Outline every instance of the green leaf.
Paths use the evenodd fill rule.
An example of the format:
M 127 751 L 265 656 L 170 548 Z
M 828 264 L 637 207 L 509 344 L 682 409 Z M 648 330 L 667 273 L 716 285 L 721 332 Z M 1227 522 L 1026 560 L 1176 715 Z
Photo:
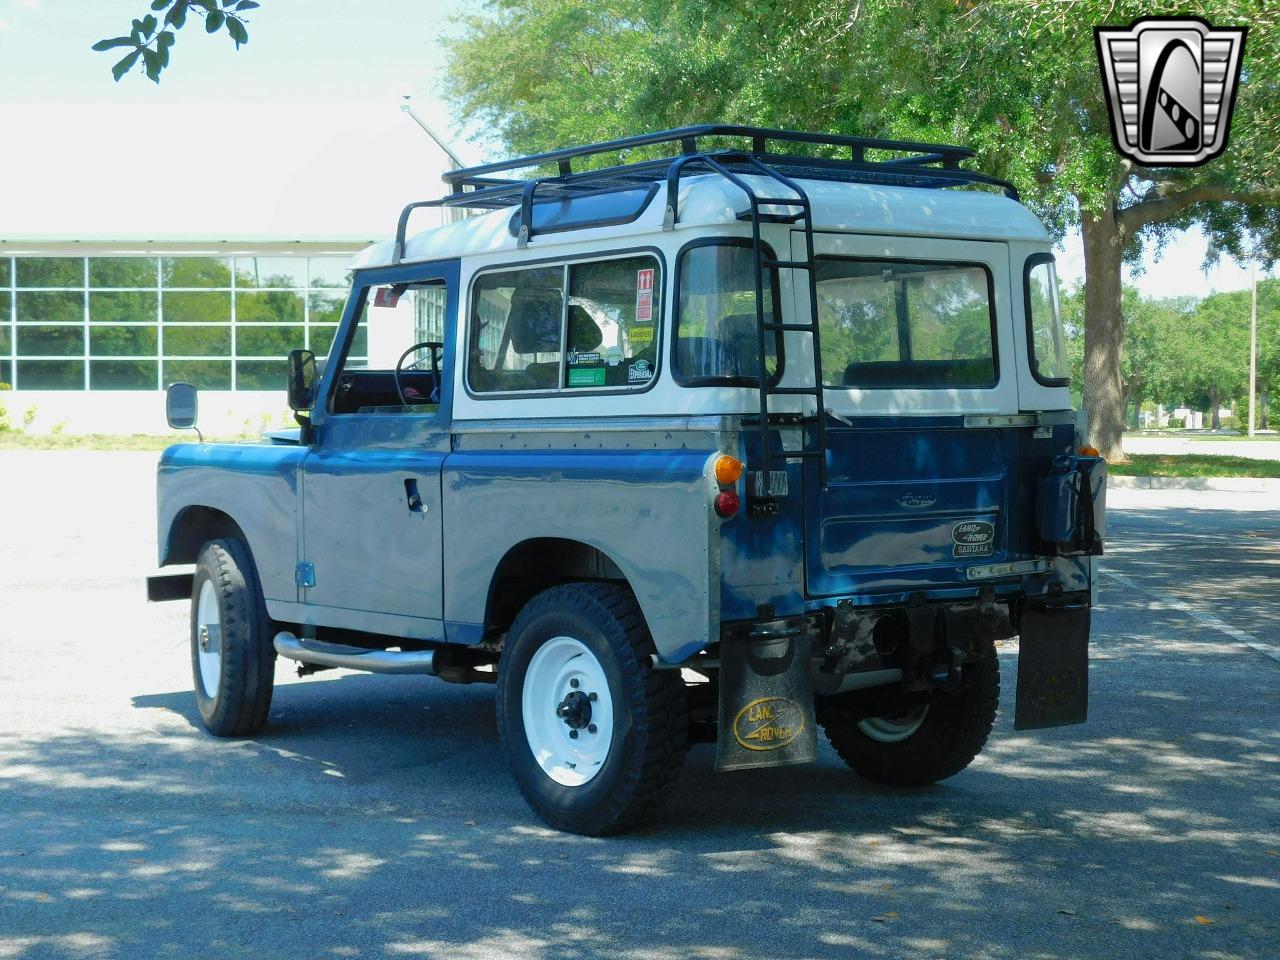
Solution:
M 159 76 L 161 68 L 159 57 L 156 51 L 149 49 L 145 49 L 142 51 L 145 67 L 145 72 L 148 78 L 157 83 L 159 82 Z
M 136 49 L 127 55 L 113 66 L 112 71 L 113 77 L 117 82 L 132 68 L 139 58 L 142 52 L 141 49 Z
M 158 22 L 156 17 L 149 13 L 142 21 L 144 35 L 149 39 L 155 31 Z
M 220 10 L 212 10 L 206 16 L 205 26 L 208 33 L 213 33 L 222 27 L 226 19 L 225 14 Z
M 154 0 L 151 4 L 151 9 L 154 11 L 159 11 L 169 6 L 172 0 Z
M 248 38 L 246 29 L 242 21 L 236 18 L 232 17 L 227 19 L 226 25 L 228 32 L 235 41 L 237 46 L 247 43 Z
M 103 39 L 92 45 L 91 49 L 95 51 L 103 51 L 117 47 L 130 46 L 134 45 L 133 40 L 129 37 L 115 37 L 117 38 Z
M 170 48 L 170 44 L 162 44 L 158 46 L 157 54 L 161 67 L 167 67 L 169 64 Z
M 259 8 L 260 4 L 254 0 L 241 0 L 236 5 L 235 9 L 239 12 Z
M 157 44 L 160 49 L 166 49 L 174 43 L 176 39 L 175 33 L 171 31 L 163 31 L 157 38 Z
M 187 6 L 185 2 L 180 2 L 170 9 L 166 15 L 165 22 L 177 29 L 182 28 L 185 23 L 187 12 Z
M 194 3 L 212 14 L 217 8 L 216 0 L 193 0 Z

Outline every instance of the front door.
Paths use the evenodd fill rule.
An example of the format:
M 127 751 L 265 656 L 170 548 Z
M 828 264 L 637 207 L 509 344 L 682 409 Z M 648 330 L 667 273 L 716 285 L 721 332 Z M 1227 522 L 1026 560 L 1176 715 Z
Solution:
M 321 384 L 322 409 L 316 412 L 316 439 L 302 466 L 303 525 L 298 576 L 301 601 L 311 606 L 314 622 L 407 636 L 438 636 L 443 611 L 441 467 L 450 450 L 451 389 L 457 298 L 457 261 L 358 274 L 349 310 Z

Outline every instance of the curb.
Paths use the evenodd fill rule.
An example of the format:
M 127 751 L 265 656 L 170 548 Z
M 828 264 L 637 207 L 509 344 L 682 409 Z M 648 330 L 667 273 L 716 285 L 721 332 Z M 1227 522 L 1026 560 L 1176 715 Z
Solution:
M 1143 477 L 1108 475 L 1107 486 L 1113 489 L 1217 491 L 1244 493 L 1280 493 L 1280 478 L 1202 477 L 1183 478 L 1163 477 Z

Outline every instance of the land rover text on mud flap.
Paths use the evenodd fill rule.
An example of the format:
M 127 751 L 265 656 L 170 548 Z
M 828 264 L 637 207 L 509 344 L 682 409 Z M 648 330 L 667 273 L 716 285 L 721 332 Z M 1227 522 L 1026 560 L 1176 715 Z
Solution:
M 349 299 L 326 363 L 301 350 L 289 356 L 288 396 L 301 427 L 254 444 L 177 444 L 162 454 L 158 484 L 159 564 L 196 566 L 148 580 L 151 599 L 191 599 L 191 656 L 199 715 L 216 736 L 252 736 L 266 724 L 277 654 L 307 673 L 336 667 L 496 684 L 499 733 L 517 784 L 536 812 L 554 827 L 593 835 L 619 830 L 646 814 L 675 779 L 690 742 L 714 742 L 721 771 L 812 761 L 819 727 L 858 775 L 895 786 L 926 784 L 961 772 L 984 745 L 996 716 L 999 682 L 995 642 L 1019 636 L 1015 728 L 1030 729 L 1084 721 L 1093 566 L 1103 547 L 1105 464 L 1080 436 L 1070 400 L 1050 237 L 1008 184 L 963 168 L 965 148 L 705 125 L 448 172 L 445 197 L 405 207 L 395 237 L 357 256 Z M 409 215 L 423 205 L 479 213 L 409 237 Z M 171 387 L 171 424 L 194 424 L 194 389 Z M 608 161 L 637 148 L 645 159 Z

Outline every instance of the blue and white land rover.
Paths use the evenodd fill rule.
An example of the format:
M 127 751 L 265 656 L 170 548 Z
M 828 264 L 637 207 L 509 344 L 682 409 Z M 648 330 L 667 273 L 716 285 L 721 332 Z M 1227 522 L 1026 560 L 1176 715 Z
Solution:
M 964 148 L 708 125 L 451 171 L 444 198 L 406 206 L 395 238 L 363 251 L 329 358 L 294 351 L 287 386 L 300 429 L 251 444 L 176 444 L 161 456 L 158 488 L 159 564 L 195 566 L 149 579 L 151 599 L 190 599 L 193 686 L 203 724 L 216 736 L 253 736 L 266 724 L 278 656 L 305 672 L 343 668 L 495 683 L 499 732 L 516 782 L 536 813 L 552 826 L 589 835 L 618 831 L 645 816 L 675 779 L 691 742 L 713 742 L 721 771 L 813 760 L 819 728 L 858 775 L 884 784 L 916 786 L 960 773 L 986 743 L 998 707 L 997 641 L 1020 637 L 1015 722 L 1020 730 L 1085 720 L 1091 590 L 1103 541 L 1105 464 L 1082 440 L 1071 405 L 1050 237 L 1007 184 L 963 168 Z M 476 214 L 408 238 L 411 212 L 428 204 Z M 168 395 L 172 425 L 194 424 L 194 388 L 177 383 Z

